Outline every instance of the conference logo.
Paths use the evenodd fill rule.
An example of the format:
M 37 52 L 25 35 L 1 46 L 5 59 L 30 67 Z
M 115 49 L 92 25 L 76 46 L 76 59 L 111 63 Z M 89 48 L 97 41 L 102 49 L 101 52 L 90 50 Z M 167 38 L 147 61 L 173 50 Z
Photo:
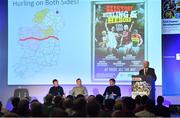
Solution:
M 163 56 L 164 59 L 176 59 L 178 62 L 180 59 L 180 53 L 176 53 L 176 56 Z
M 176 60 L 180 60 L 180 53 L 177 53 L 176 56 Z

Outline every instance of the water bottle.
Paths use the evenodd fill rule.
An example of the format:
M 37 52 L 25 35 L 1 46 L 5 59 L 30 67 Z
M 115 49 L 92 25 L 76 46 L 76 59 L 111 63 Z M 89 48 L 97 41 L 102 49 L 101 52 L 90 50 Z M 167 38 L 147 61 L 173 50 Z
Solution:
M 25 91 L 24 93 L 24 97 L 27 97 L 27 93 Z
M 111 93 L 109 98 L 111 99 L 115 99 L 114 98 L 113 92 Z
M 18 97 L 21 98 L 21 95 L 19 91 Z
M 108 99 L 108 93 L 106 92 L 105 100 L 106 99 Z

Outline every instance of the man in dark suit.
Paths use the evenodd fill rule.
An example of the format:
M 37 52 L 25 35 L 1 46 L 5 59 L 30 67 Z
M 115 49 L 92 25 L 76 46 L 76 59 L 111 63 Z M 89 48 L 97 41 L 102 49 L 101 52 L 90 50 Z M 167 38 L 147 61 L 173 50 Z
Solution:
M 149 67 L 149 61 L 144 61 L 144 68 L 139 71 L 139 75 L 143 76 L 144 78 L 143 79 L 148 79 L 146 78 L 150 76 L 155 79 L 153 80 L 156 81 L 157 77 L 156 78 L 155 70 L 154 69 Z M 143 80 L 145 81 L 147 80 Z
M 155 72 L 155 70 L 154 69 L 149 67 L 149 61 L 144 61 L 144 65 L 143 70 L 142 68 L 139 72 L 140 77 L 141 75 L 142 81 L 146 81 L 147 83 L 151 85 L 151 89 L 150 93 L 148 97 L 153 100 L 155 100 L 155 82 L 157 78 Z

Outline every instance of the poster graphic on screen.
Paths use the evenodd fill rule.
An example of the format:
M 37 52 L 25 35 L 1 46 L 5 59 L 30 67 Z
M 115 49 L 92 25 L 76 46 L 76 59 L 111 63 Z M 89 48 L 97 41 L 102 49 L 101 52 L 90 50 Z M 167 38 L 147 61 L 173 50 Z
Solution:
M 100 82 L 105 80 L 109 80 L 109 78 L 116 78 L 117 81 L 122 82 L 131 81 L 131 75 L 137 73 L 142 67 L 142 63 L 145 58 L 145 39 L 146 37 L 145 32 L 146 26 L 145 1 L 136 1 L 138 2 L 133 1 L 127 2 L 128 1 L 114 2 L 105 2 L 92 2 L 93 17 L 92 20 L 93 24 L 92 31 L 92 63 L 93 61 L 92 68 L 92 81 L 96 82 Z
M 180 0 L 162 0 L 162 16 L 163 26 L 162 30 L 163 29 L 162 33 L 165 34 L 175 34 L 180 33 L 180 27 L 179 29 L 180 25 Z

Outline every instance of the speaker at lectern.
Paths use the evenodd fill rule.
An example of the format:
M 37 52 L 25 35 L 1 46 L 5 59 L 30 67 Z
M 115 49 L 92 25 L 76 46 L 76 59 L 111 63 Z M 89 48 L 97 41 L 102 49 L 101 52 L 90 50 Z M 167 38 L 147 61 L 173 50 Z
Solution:
M 138 75 L 132 75 L 132 98 L 134 98 L 138 95 L 142 96 L 145 95 L 149 96 L 151 92 L 151 85 L 145 81 L 144 80 L 142 76 Z

